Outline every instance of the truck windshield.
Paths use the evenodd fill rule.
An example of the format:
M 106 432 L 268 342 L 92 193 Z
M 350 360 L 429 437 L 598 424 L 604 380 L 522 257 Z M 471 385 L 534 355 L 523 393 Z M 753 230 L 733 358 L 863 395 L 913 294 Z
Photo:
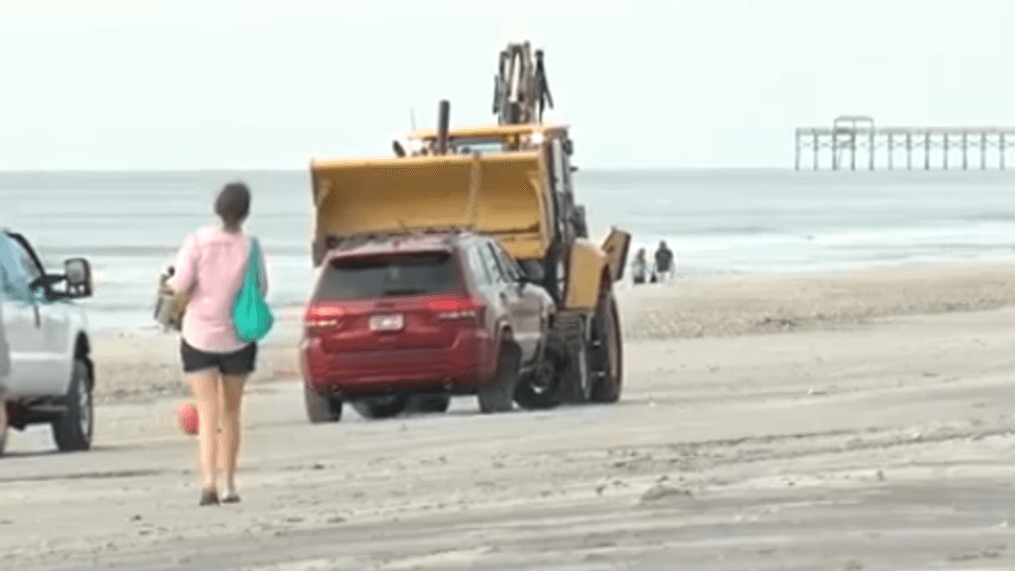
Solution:
M 364 299 L 451 293 L 460 291 L 461 280 L 454 259 L 449 252 L 416 252 L 365 256 L 334 259 L 328 263 L 319 280 L 313 297 L 317 300 Z

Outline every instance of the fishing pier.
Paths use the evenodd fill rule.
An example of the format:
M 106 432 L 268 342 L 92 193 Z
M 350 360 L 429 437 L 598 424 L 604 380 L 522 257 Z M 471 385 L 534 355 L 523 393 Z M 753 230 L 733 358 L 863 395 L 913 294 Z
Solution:
M 864 116 L 842 116 L 835 119 L 832 127 L 802 127 L 796 129 L 795 146 L 795 169 L 801 170 L 805 154 L 809 151 L 811 168 L 818 171 L 822 166 L 821 158 L 824 153 L 830 156 L 831 170 L 849 169 L 904 168 L 911 171 L 914 167 L 914 153 L 917 159 L 916 168 L 930 169 L 1006 169 L 1005 153 L 1015 147 L 1015 127 L 878 127 L 872 118 Z

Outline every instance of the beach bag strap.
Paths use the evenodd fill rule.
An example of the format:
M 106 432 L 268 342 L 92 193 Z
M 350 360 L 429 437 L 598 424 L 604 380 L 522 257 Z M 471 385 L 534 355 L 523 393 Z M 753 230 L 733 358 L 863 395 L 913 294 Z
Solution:
M 261 293 L 263 298 L 264 286 L 262 279 L 261 259 L 259 243 L 256 237 L 252 237 L 251 240 L 250 256 L 248 262 L 248 274 L 252 274 L 256 277 L 256 281 L 259 293 Z
M 247 342 L 258 341 L 264 338 L 271 329 L 274 321 L 273 314 L 264 297 L 263 290 L 260 249 L 256 238 L 252 238 L 249 258 L 243 283 L 236 299 L 233 314 L 237 335 L 241 341 Z

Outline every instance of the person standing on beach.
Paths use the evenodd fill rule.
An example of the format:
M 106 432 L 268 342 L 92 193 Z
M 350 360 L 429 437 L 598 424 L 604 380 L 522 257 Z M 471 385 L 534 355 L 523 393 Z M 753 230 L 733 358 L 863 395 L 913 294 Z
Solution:
M 668 247 L 663 239 L 660 243 L 655 255 L 655 274 L 657 274 L 660 282 L 667 280 L 671 275 L 673 271 L 673 253 Z
M 646 257 L 646 252 L 645 248 L 640 248 L 632 262 L 632 271 L 633 283 L 636 285 L 645 283 L 648 270 L 648 263 Z
M 221 219 L 222 225 L 203 228 L 188 236 L 177 255 L 174 274 L 167 284 L 177 296 L 189 296 L 181 327 L 181 355 L 183 368 L 197 403 L 199 419 L 199 440 L 203 485 L 199 505 L 218 504 L 218 461 L 221 456 L 227 491 L 222 502 L 239 502 L 235 480 L 241 433 L 241 406 L 246 378 L 255 369 L 257 342 L 243 342 L 238 338 L 232 311 L 245 276 L 253 243 L 241 228 L 249 213 L 251 195 L 245 183 L 228 183 L 220 192 L 214 205 L 215 212 Z M 268 291 L 266 269 L 262 253 L 261 260 L 262 296 Z

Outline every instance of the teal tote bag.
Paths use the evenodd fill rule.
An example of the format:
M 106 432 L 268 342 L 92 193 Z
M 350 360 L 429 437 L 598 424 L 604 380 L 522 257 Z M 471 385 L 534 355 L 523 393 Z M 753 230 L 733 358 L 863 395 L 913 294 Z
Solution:
M 261 259 L 258 242 L 255 237 L 252 241 L 250 256 L 247 269 L 242 287 L 236 299 L 233 311 L 234 322 L 239 339 L 245 342 L 258 341 L 265 337 L 272 327 L 274 319 L 270 308 L 264 298 L 261 285 Z

